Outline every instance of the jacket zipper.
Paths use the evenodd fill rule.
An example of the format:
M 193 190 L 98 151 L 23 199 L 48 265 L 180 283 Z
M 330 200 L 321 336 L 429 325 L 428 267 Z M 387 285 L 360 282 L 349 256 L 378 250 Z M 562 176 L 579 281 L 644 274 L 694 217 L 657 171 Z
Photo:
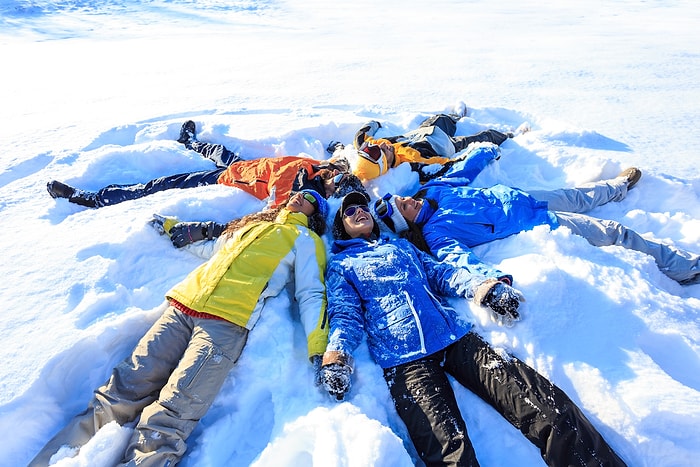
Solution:
M 407 300 L 408 305 L 411 310 L 415 320 L 420 340 L 421 348 L 421 353 L 425 354 L 426 352 L 424 335 L 419 317 L 414 307 L 411 299 L 407 291 L 404 290 L 403 293 Z

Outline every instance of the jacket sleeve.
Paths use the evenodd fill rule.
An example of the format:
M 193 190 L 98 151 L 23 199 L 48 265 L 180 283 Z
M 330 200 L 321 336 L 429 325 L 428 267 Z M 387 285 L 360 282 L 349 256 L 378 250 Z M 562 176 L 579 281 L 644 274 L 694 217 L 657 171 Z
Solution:
M 358 150 L 368 137 L 373 137 L 381 126 L 380 122 L 372 120 L 366 123 L 356 132 L 353 142 L 355 148 Z
M 454 238 L 446 235 L 436 235 L 431 237 L 430 246 L 432 252 L 439 261 L 450 264 L 454 266 L 466 269 L 468 272 L 490 278 L 495 278 L 499 280 L 506 279 L 511 285 L 513 280 L 512 276 L 501 271 L 481 261 L 473 251 L 466 245 Z
M 478 287 L 488 279 L 485 275 L 467 268 L 455 266 L 449 263 L 437 261 L 434 257 L 414 247 L 421 262 L 431 288 L 441 295 L 445 296 L 473 298 Z
M 500 157 L 500 151 L 498 146 L 492 145 L 478 147 L 470 151 L 466 156 L 455 161 L 451 166 L 447 172 L 442 175 L 443 178 L 460 180 L 460 185 L 469 185 L 484 169 L 489 164 Z
M 211 258 L 221 247 L 226 242 L 226 238 L 219 236 L 218 238 L 210 240 L 202 240 L 184 246 L 181 250 L 186 250 L 190 253 L 200 258 L 207 260 Z
M 331 261 L 327 275 L 328 311 L 330 326 L 329 342 L 326 350 L 335 351 L 342 351 L 351 355 L 360 343 L 364 334 L 364 324 L 361 298 L 352 284 L 343 275 L 348 272 L 339 261 Z
M 300 235 L 297 239 L 294 268 L 295 296 L 298 305 L 301 323 L 307 337 L 307 345 L 309 359 L 315 355 L 322 355 L 326 348 L 329 330 L 328 323 L 324 276 L 326 264 L 325 248 L 321 239 L 314 233 L 306 229 L 302 229 Z

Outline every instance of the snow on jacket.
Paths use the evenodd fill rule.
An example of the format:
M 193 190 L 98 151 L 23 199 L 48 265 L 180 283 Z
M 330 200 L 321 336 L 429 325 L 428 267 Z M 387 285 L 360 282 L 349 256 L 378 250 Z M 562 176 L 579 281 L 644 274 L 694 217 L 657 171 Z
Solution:
M 334 255 L 330 259 L 326 277 L 330 326 L 328 350 L 340 350 L 351 354 L 360 343 L 365 331 L 371 356 L 381 367 L 387 368 L 418 359 L 447 347 L 466 334 L 471 328 L 472 324 L 458 317 L 455 311 L 435 295 L 473 297 L 473 292 L 485 279 L 481 276 L 472 276 L 466 270 L 439 262 L 404 239 L 382 239 L 374 241 L 357 238 L 348 240 L 336 240 L 332 247 Z
M 197 268 L 165 295 L 169 299 L 173 299 L 193 310 L 217 316 L 249 329 L 253 328 L 259 318 L 266 299 L 278 295 L 288 283 L 293 283 L 301 321 L 307 336 L 309 356 L 321 354 L 325 351 L 328 332 L 324 278 L 326 260 L 324 244 L 318 235 L 308 229 L 308 219 L 304 214 L 291 212 L 283 208 L 275 222 L 261 222 L 253 223 L 239 230 L 221 246 L 211 259 Z
M 464 180 L 457 176 L 453 177 L 448 175 L 426 183 L 421 190 L 422 196 L 425 200 L 415 222 L 421 229 L 426 242 L 432 254 L 438 258 L 460 266 L 469 266 L 472 271 L 477 271 L 490 276 L 498 276 L 498 273 L 488 272 L 489 267 L 483 264 L 470 249 L 476 246 L 495 240 L 501 239 L 539 225 L 548 225 L 554 229 L 558 225 L 555 217 L 549 210 L 546 202 L 536 200 L 523 191 L 502 185 L 495 185 L 489 188 L 474 188 L 463 185 Z M 430 206 L 428 198 L 437 202 L 437 210 Z
M 275 207 L 288 200 L 300 171 L 304 170 L 310 180 L 316 176 L 322 162 L 304 156 L 285 156 L 279 157 L 260 158 L 232 163 L 217 179 L 217 183 L 241 189 L 261 200 L 272 197 L 270 206 Z

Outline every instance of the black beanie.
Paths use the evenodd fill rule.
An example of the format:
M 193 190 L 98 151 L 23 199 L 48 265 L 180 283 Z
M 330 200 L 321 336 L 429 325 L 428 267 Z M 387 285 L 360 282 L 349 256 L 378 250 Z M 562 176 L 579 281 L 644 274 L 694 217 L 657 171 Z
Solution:
M 343 222 L 343 213 L 348 206 L 357 205 L 368 206 L 369 201 L 369 197 L 365 192 L 355 191 L 347 194 L 343 199 L 340 207 L 336 213 L 332 228 L 332 234 L 335 240 L 346 240 L 351 238 L 345 230 Z M 373 233 L 378 237 L 380 232 L 377 220 L 373 218 L 374 222 Z

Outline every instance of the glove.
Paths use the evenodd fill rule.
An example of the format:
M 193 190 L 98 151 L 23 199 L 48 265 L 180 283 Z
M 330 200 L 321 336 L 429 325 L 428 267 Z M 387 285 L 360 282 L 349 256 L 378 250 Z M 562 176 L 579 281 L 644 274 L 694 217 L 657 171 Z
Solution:
M 520 319 L 519 309 L 520 305 L 525 299 L 521 292 L 503 282 L 494 279 L 490 279 L 481 284 L 477 289 L 474 300 L 479 305 L 487 307 L 492 313 L 492 318 L 500 325 L 511 326 Z
M 332 155 L 335 151 L 340 149 L 344 149 L 344 145 L 340 142 L 335 140 L 330 142 L 326 148 L 327 152 Z
M 314 370 L 314 385 L 317 387 L 322 387 L 322 357 L 321 355 L 313 355 L 311 361 L 312 359 L 312 363 Z
M 210 240 L 221 235 L 226 226 L 212 221 L 211 221 L 209 222 L 180 222 L 171 227 L 169 233 L 171 241 L 176 248 L 181 248 L 194 242 L 206 239 Z
M 359 149 L 362 144 L 365 140 L 367 136 L 371 136 L 375 135 L 378 129 L 382 128 L 381 124 L 377 121 L 372 120 L 368 122 L 361 127 L 356 133 L 353 142 L 355 148 Z
M 358 131 L 368 134 L 369 136 L 373 136 L 382 126 L 381 123 L 375 120 L 373 120 L 368 122 Z
M 153 219 L 147 223 L 152 226 L 160 235 L 170 235 L 170 231 L 173 226 L 180 221 L 175 217 L 169 217 L 160 215 L 156 213 L 157 214 L 153 214 Z
M 325 351 L 323 358 L 320 378 L 324 389 L 339 401 L 343 400 L 346 393 L 349 392 L 351 385 L 351 375 L 353 372 L 353 358 L 348 354 L 341 351 Z

